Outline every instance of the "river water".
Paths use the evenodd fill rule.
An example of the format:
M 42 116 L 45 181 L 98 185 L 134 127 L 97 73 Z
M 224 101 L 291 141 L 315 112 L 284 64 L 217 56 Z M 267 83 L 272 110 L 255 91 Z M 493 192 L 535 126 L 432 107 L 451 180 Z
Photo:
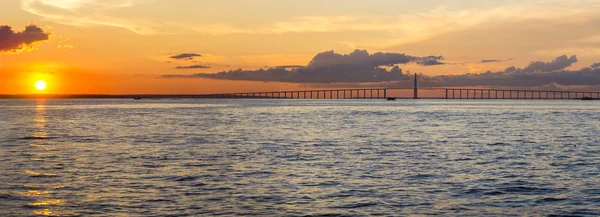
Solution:
M 406 216 L 410 215 L 491 216 L 549 215 L 597 216 L 600 212 L 600 101 L 486 101 L 404 100 L 394 101 L 372 100 L 111 100 L 0 100 L 0 216 L 213 216 L 217 215 L 270 216 Z

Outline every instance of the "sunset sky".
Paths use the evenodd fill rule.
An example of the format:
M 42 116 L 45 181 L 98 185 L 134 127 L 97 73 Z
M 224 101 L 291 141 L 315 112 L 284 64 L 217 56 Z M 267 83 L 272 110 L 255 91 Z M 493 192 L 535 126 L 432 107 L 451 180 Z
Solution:
M 165 94 L 289 90 L 312 88 L 369 86 L 403 87 L 412 73 L 422 73 L 425 86 L 451 86 L 526 87 L 600 90 L 600 41 L 600 0 L 455 0 L 423 0 L 419 1 L 387 0 L 6 0 L 0 2 L 0 44 L 0 94 L 18 94 L 37 93 L 35 82 L 43 79 L 49 84 L 44 93 L 90 94 L 160 93 Z

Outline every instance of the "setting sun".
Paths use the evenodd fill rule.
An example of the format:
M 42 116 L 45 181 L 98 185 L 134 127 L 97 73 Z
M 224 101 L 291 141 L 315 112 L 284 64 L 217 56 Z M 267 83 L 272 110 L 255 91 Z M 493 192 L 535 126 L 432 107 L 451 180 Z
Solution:
M 47 85 L 45 81 L 41 80 L 40 80 L 38 81 L 37 81 L 35 85 L 36 89 L 41 90 L 39 91 L 44 90 L 45 90 Z

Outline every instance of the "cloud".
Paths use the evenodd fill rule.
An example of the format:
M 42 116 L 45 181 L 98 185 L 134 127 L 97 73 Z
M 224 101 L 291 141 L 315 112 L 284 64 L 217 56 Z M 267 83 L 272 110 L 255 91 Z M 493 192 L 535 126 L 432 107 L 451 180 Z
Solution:
M 280 65 L 282 66 L 277 66 L 274 68 L 300 68 L 305 66 L 299 65 Z M 269 66 L 264 66 L 267 67 Z
M 357 50 L 350 54 L 343 55 L 330 51 L 321 53 L 315 56 L 307 66 L 289 69 L 282 67 L 254 70 L 244 70 L 240 69 L 221 72 L 215 74 L 201 73 L 189 75 L 164 75 L 163 78 L 203 78 L 229 80 L 266 81 L 296 83 L 310 83 L 324 86 L 355 86 L 360 83 L 373 83 L 371 85 L 381 87 L 411 87 L 409 80 L 411 75 L 402 71 L 397 65 L 390 69 L 383 68 L 385 66 L 400 64 L 417 63 L 424 60 L 428 60 L 429 57 L 418 57 L 395 53 L 378 53 L 370 54 L 362 50 Z M 483 73 L 475 74 L 429 76 L 420 74 L 421 87 L 453 87 L 476 86 L 512 87 L 545 87 L 555 85 L 563 86 L 580 85 L 600 85 L 600 63 L 594 64 L 590 67 L 585 67 L 578 70 L 568 70 L 567 68 L 577 61 L 577 57 L 563 55 L 557 57 L 550 61 L 533 61 L 523 68 L 512 66 L 497 72 L 488 71 Z M 432 56 L 436 59 L 443 58 Z
M 524 73 L 541 72 L 552 72 L 552 71 L 564 69 L 571 66 L 572 64 L 577 62 L 578 60 L 576 56 L 567 57 L 566 55 L 561 55 L 563 56 L 556 57 L 553 61 L 549 62 L 544 62 L 538 61 L 532 62 L 525 68 L 520 71 Z
M 194 53 L 184 53 L 176 55 L 169 57 L 169 58 L 176 59 L 186 59 L 190 60 L 194 58 L 195 57 L 201 57 L 202 55 Z
M 164 78 L 202 78 L 232 80 L 261 81 L 271 81 L 295 83 L 329 83 L 352 82 L 379 82 L 403 80 L 407 80 L 410 76 L 404 73 L 397 64 L 405 64 L 414 63 L 424 65 L 434 65 L 444 58 L 440 56 L 435 56 L 419 57 L 396 53 L 378 53 L 370 54 L 365 50 L 356 50 L 349 54 L 339 54 L 332 51 L 323 52 L 316 55 L 307 66 L 299 67 L 276 67 L 267 69 L 249 70 L 242 70 L 242 69 L 226 71 L 214 74 L 204 73 L 189 75 L 165 75 Z M 389 70 L 382 67 L 395 66 Z
M 480 63 L 487 63 L 500 62 L 504 62 L 509 61 L 515 59 L 513 58 L 510 58 L 502 60 L 489 59 L 485 60 L 481 60 Z
M 425 66 L 441 65 L 445 64 L 444 62 L 440 62 L 440 60 L 444 60 L 445 59 L 441 56 L 431 56 L 427 57 L 424 57 L 417 60 L 415 62 L 420 65 Z
M 317 69 L 304 67 L 291 70 L 287 70 L 284 68 L 274 68 L 254 70 L 244 70 L 240 69 L 227 71 L 214 74 L 201 73 L 192 75 L 164 75 L 163 78 L 203 78 L 229 80 L 260 81 L 266 81 L 294 83 L 327 83 L 350 82 L 375 82 L 390 81 L 405 80 L 409 78 L 407 74 L 404 74 L 398 66 L 396 66 L 389 71 L 385 69 L 373 67 L 370 71 L 360 70 L 347 71 L 329 70 L 322 71 Z
M 159 1 L 160 0 L 21 0 L 21 9 L 29 13 L 42 17 L 60 24 L 76 26 L 109 26 L 127 29 L 136 33 L 144 35 L 150 35 L 159 33 L 157 29 L 158 24 L 139 20 L 131 20 L 109 16 L 111 11 L 117 9 L 131 7 L 143 3 Z
M 496 62 L 501 62 L 504 60 L 481 60 L 481 63 L 485 63 Z
M 600 85 L 600 68 L 584 68 L 584 69 L 572 71 L 568 70 L 563 70 L 551 72 L 537 73 L 530 74 L 513 72 L 488 72 L 480 74 L 470 74 L 455 76 L 437 76 L 429 79 L 429 81 L 434 82 L 431 86 L 444 86 L 448 87 L 465 86 L 539 86 L 551 84 L 570 85 Z
M 50 33 L 45 32 L 37 26 L 32 24 L 33 25 L 26 26 L 24 31 L 18 32 L 13 31 L 11 26 L 0 26 L 0 52 L 6 52 L 19 51 L 27 48 L 31 49 L 34 44 L 40 42 L 45 41 L 49 39 Z
M 442 56 L 437 56 L 417 57 L 399 53 L 383 53 L 381 52 L 370 54 L 365 50 L 356 50 L 349 54 L 339 54 L 332 51 L 323 52 L 316 55 L 308 65 L 307 68 L 324 68 L 335 67 L 339 68 L 360 67 L 369 67 L 388 66 L 398 64 L 402 64 L 415 63 L 423 65 L 429 64 L 434 61 L 444 60 Z
M 596 14 L 600 6 L 600 2 L 594 0 L 578 1 L 560 1 L 556 0 L 542 1 L 527 0 L 494 4 L 470 4 L 460 9 L 455 9 L 456 7 L 432 4 L 427 8 L 413 10 L 408 13 L 402 12 L 391 15 L 360 13 L 361 16 L 340 15 L 340 13 L 316 14 L 309 16 L 280 17 L 266 16 L 263 22 L 245 23 L 233 22 L 229 19 L 213 16 L 209 19 L 203 19 L 202 15 L 188 16 L 178 19 L 173 16 L 161 16 L 159 12 L 151 16 L 137 16 L 139 11 L 128 13 L 121 10 L 128 9 L 149 2 L 161 2 L 172 7 L 178 4 L 163 0 L 21 0 L 21 8 L 25 11 L 58 23 L 77 26 L 111 26 L 125 29 L 144 35 L 165 33 L 174 34 L 194 32 L 211 35 L 238 34 L 267 34 L 306 33 L 361 32 L 370 32 L 381 37 L 394 36 L 383 40 L 378 40 L 387 46 L 420 41 L 450 32 L 487 24 L 491 22 L 519 22 L 526 19 L 556 22 L 570 20 L 581 21 L 582 17 L 588 18 Z M 290 3 L 272 2 L 277 6 L 284 7 Z M 269 11 L 255 11 L 249 10 L 248 15 L 255 13 L 264 13 Z M 154 23 L 143 19 L 155 19 Z M 359 3 L 368 6 L 369 2 Z M 140 18 L 132 19 L 133 15 Z
M 518 69 L 514 66 L 512 66 L 507 68 L 503 71 L 508 73 L 509 72 L 513 72 L 517 70 Z
M 502 71 L 495 72 L 489 71 L 477 74 L 449 75 L 429 76 L 422 74 L 419 75 L 419 87 L 473 87 L 508 88 L 531 89 L 549 90 L 558 89 L 588 89 L 592 86 L 600 86 L 600 62 L 589 67 L 585 67 L 577 70 L 558 69 L 549 67 L 549 71 L 523 72 L 526 70 L 512 66 Z M 360 84 L 356 83 L 344 84 L 319 84 L 314 86 L 325 87 L 378 87 L 401 88 L 411 88 L 413 84 L 409 81 L 397 81 L 373 84 Z M 538 61 L 530 63 L 526 68 L 531 71 L 532 66 L 544 65 L 552 65 L 563 60 L 565 56 L 560 56 L 549 62 L 544 62 Z
M 176 69 L 204 69 L 211 68 L 210 66 L 198 65 L 192 65 L 190 66 L 177 66 Z
M 565 70 L 578 60 L 576 56 L 567 57 L 566 55 L 562 55 L 549 62 L 537 61 L 532 62 L 523 69 L 512 66 L 503 71 L 495 72 L 488 71 L 484 73 L 476 74 L 452 75 L 443 75 L 432 77 L 425 77 L 428 86 L 452 87 L 467 86 L 540 86 L 553 84 L 564 85 L 600 85 L 600 68 L 594 66 L 600 66 L 595 64 L 591 67 L 587 67 L 577 70 Z
M 415 43 L 478 27 L 488 28 L 503 23 L 518 24 L 525 22 L 534 22 L 539 25 L 565 25 L 580 26 L 588 22 L 597 22 L 596 17 L 600 8 L 600 1 L 591 0 L 581 1 L 568 1 L 550 0 L 546 1 L 534 0 L 524 0 L 522 1 L 510 1 L 463 5 L 466 7 L 459 7 L 430 4 L 427 8 L 410 10 L 412 12 L 402 12 L 391 15 L 363 13 L 359 16 L 344 15 L 340 16 L 333 14 L 329 15 L 319 14 L 312 16 L 291 17 L 253 25 L 236 25 L 232 23 L 220 22 L 218 24 L 197 22 L 193 23 L 180 23 L 179 26 L 203 34 L 212 35 L 235 34 L 258 34 L 323 33 L 347 33 L 340 36 L 340 41 L 355 48 L 373 48 L 383 50 L 392 46 L 397 46 Z M 362 33 L 373 35 L 368 39 L 358 36 Z M 510 29 L 504 31 L 519 35 L 517 30 Z M 499 37 L 482 37 L 492 39 Z M 487 39 L 476 39 L 477 42 Z M 545 31 L 545 35 L 549 34 Z

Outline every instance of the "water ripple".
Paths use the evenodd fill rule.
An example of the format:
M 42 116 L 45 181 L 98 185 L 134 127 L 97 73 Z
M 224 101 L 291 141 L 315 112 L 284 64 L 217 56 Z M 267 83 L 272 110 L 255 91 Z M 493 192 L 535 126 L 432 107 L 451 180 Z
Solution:
M 0 107 L 0 149 L 0 216 L 365 216 L 523 216 L 600 216 L 600 124 L 600 110 L 591 102 L 505 101 L 399 101 L 395 102 L 360 100 L 351 101 L 205 100 L 190 100 L 139 102 L 124 100 L 21 100 Z

